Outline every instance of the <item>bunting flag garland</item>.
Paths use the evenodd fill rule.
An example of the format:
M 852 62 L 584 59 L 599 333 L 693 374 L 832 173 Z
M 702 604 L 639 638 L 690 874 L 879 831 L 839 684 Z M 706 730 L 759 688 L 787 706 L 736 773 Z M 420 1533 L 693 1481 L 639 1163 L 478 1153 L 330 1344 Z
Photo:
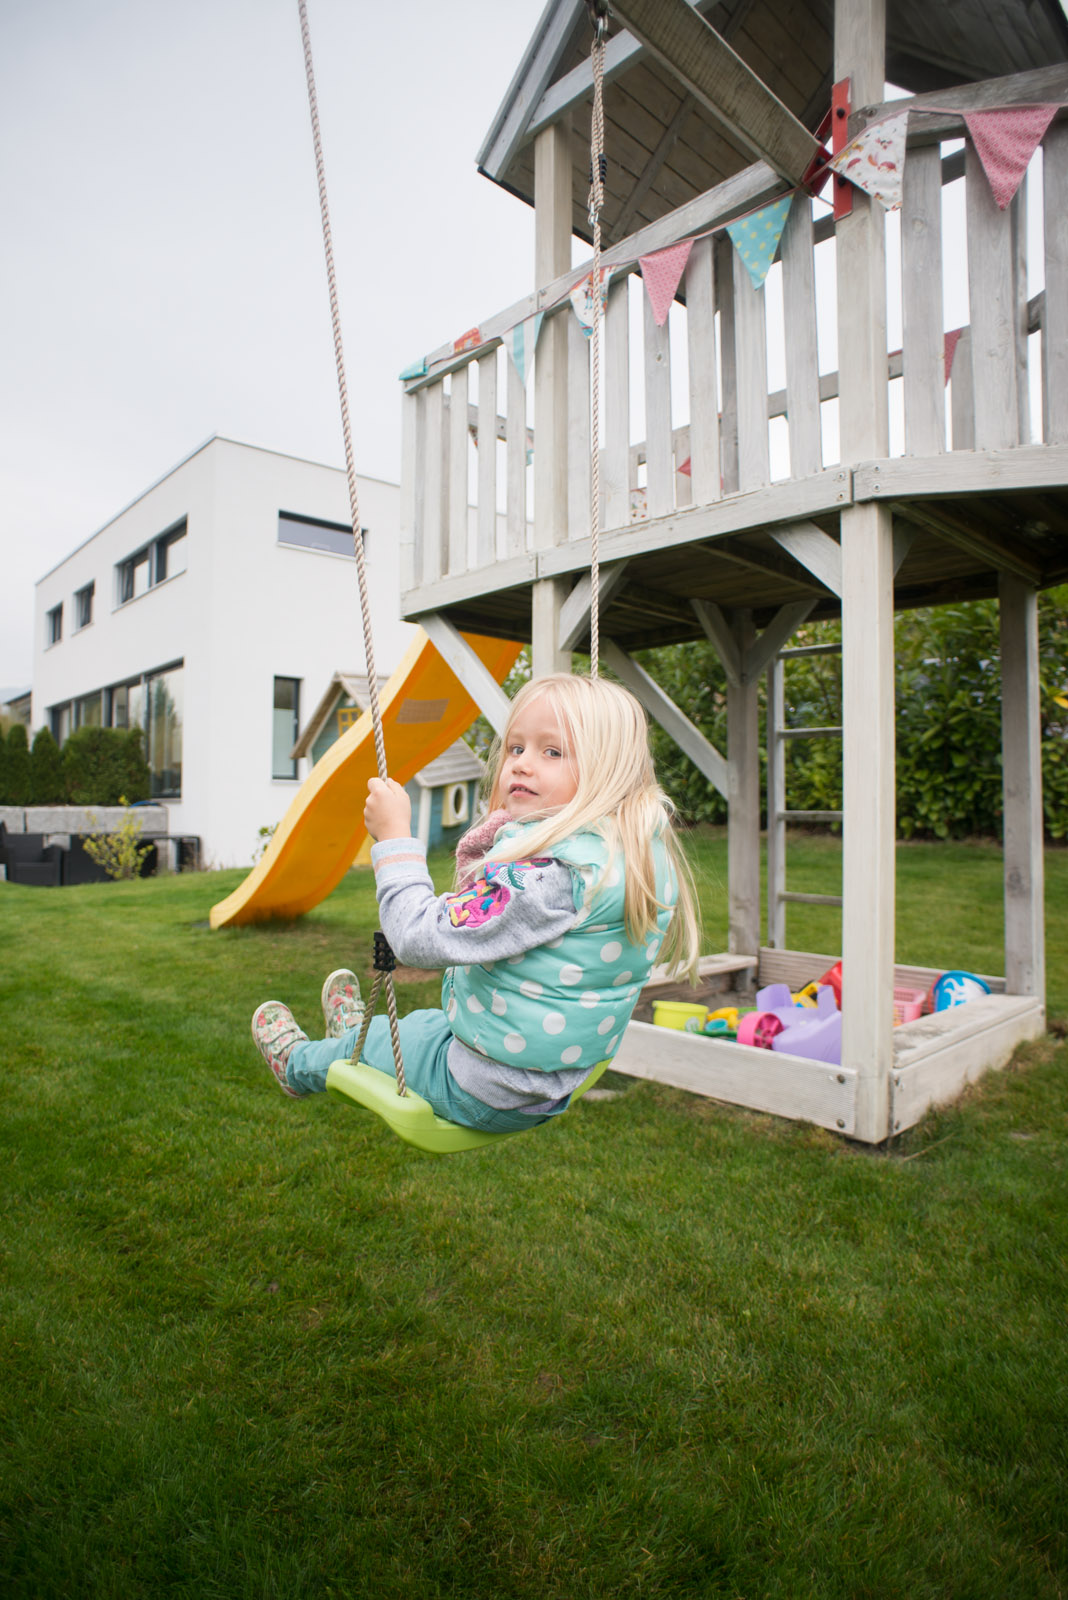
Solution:
M 667 318 L 693 245 L 693 238 L 688 238 L 655 253 L 639 256 L 639 264 L 656 324 L 662 327 Z
M 526 384 L 532 367 L 535 349 L 543 320 L 544 313 L 539 312 L 511 328 L 504 337 L 505 348 L 512 360 L 521 383 Z
M 453 347 L 454 353 L 461 353 L 466 350 L 478 348 L 482 341 L 480 329 L 476 326 L 466 331 L 454 341 Z
M 962 114 L 999 209 L 1004 209 L 1013 198 L 1032 157 L 1059 108 L 1057 104 L 1038 104 Z
M 787 195 L 758 211 L 727 225 L 726 230 L 746 267 L 755 289 L 761 288 L 774 259 L 790 208 L 793 196 Z
M 952 330 L 947 330 L 944 334 L 944 383 L 948 385 L 951 377 L 953 362 L 958 342 L 963 331 L 962 327 Z
M 425 357 L 405 368 L 399 375 L 399 381 L 411 381 L 426 375 L 428 369 Z
M 889 211 L 901 206 L 908 112 L 902 112 L 868 126 L 831 159 L 829 166 L 879 201 Z
M 569 296 L 573 308 L 587 338 L 592 336 L 594 308 L 593 304 L 592 281 L 593 274 L 591 269 L 571 290 Z M 612 267 L 601 267 L 600 272 L 600 311 L 603 316 L 607 298 L 608 283 L 612 271 Z

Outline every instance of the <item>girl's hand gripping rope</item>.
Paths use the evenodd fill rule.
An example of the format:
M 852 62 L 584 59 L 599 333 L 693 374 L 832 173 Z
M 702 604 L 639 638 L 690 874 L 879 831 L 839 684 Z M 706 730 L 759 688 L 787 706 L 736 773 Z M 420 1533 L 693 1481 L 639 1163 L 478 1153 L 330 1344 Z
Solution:
M 368 785 L 368 798 L 365 806 L 364 821 L 368 831 L 376 841 L 395 838 L 407 838 L 411 836 L 411 802 L 404 788 L 393 779 L 371 778 Z

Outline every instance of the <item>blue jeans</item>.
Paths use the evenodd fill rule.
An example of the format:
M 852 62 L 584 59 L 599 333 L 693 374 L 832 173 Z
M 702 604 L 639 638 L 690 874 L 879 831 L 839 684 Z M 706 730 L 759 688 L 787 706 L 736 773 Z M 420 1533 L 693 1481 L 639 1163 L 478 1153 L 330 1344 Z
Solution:
M 407 1085 L 431 1104 L 437 1115 L 460 1125 L 500 1132 L 524 1131 L 547 1119 L 544 1114 L 494 1108 L 476 1099 L 457 1084 L 448 1069 L 447 1054 L 454 1037 L 440 1008 L 414 1011 L 398 1022 Z M 291 1086 L 303 1092 L 324 1092 L 329 1065 L 336 1060 L 350 1059 L 358 1043 L 359 1031 L 354 1029 L 339 1038 L 296 1043 L 289 1054 L 286 1072 Z M 361 1058 L 365 1064 L 392 1077 L 395 1071 L 388 1017 L 378 1015 L 371 1021 Z

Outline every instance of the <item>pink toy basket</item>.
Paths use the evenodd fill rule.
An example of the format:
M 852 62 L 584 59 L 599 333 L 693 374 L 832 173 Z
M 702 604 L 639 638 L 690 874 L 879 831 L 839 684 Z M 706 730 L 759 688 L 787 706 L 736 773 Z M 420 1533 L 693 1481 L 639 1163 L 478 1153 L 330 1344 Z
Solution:
M 926 996 L 924 991 L 906 987 L 895 987 L 893 993 L 893 1022 L 895 1026 L 918 1019 L 921 1014 Z

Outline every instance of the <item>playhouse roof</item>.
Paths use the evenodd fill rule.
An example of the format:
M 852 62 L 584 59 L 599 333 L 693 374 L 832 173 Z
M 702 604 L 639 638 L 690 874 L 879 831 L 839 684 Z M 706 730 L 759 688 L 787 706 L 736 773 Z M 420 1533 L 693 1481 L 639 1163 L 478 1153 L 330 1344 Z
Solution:
M 606 246 L 638 230 L 751 165 L 756 155 L 659 60 L 614 18 L 610 21 L 605 76 L 605 143 L 608 159 L 603 235 Z M 956 0 L 953 5 L 897 0 L 888 8 L 887 69 L 889 81 L 915 94 L 1068 60 L 1068 22 L 1057 0 Z M 534 190 L 534 135 L 572 109 L 573 232 L 588 241 L 590 54 L 591 32 L 584 0 L 550 0 L 477 156 L 479 170 L 532 205 Z M 695 6 L 800 124 L 814 132 L 830 106 L 834 0 L 694 0 Z
M 367 674 L 336 670 L 311 715 L 291 753 L 293 760 L 310 755 L 321 732 L 342 698 L 346 698 L 363 712 L 369 706 L 369 679 Z M 421 788 L 432 788 L 482 778 L 484 764 L 463 740 L 459 740 L 415 775 L 415 781 Z M 379 691 L 383 688 L 386 680 L 379 676 Z

